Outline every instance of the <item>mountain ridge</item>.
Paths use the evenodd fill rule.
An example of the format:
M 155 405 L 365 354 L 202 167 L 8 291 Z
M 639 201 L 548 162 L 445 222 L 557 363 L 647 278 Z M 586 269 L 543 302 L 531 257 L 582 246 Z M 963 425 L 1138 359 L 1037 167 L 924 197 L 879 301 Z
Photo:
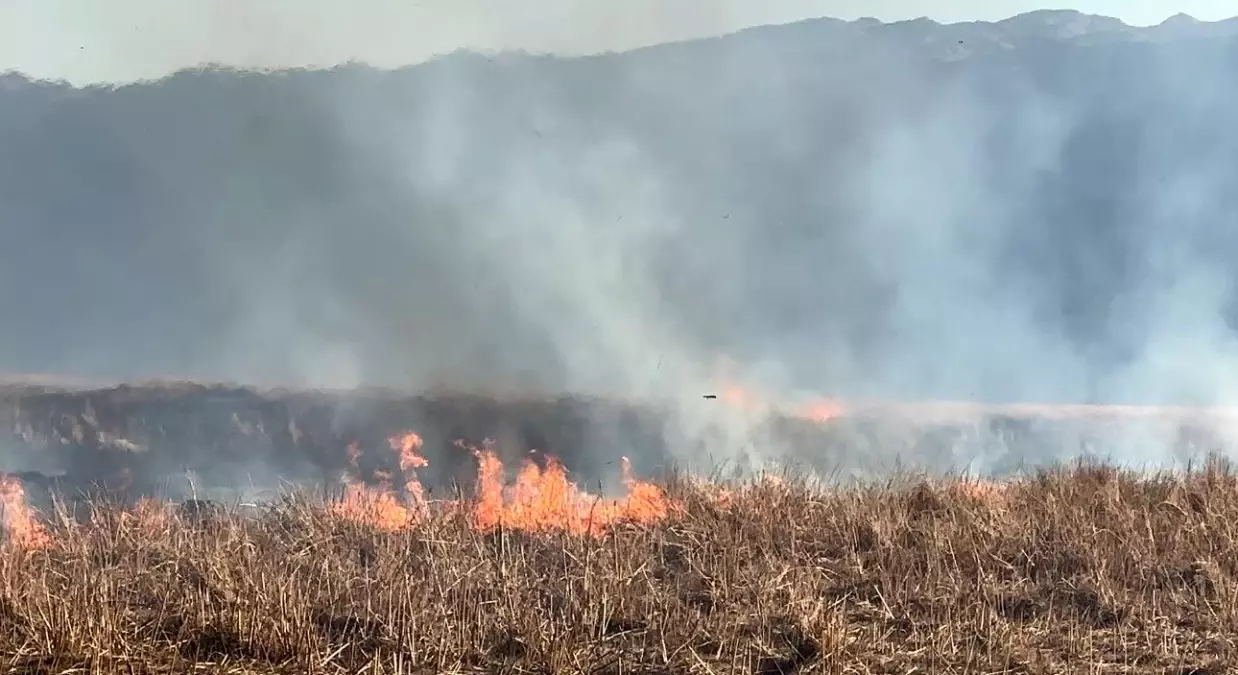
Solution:
M 870 17 L 847 20 L 829 17 L 815 17 L 787 23 L 752 26 L 720 35 L 677 40 L 626 49 L 575 55 L 562 55 L 522 50 L 477 50 L 465 48 L 432 56 L 425 60 L 390 68 L 373 66 L 363 61 L 348 62 L 324 66 L 294 66 L 274 68 L 257 68 L 211 63 L 185 67 L 156 78 L 146 78 L 118 83 L 101 82 L 77 86 L 61 80 L 30 77 L 18 70 L 0 71 L 0 87 L 6 77 L 17 76 L 24 80 L 87 89 L 154 83 L 177 74 L 206 70 L 254 74 L 307 71 L 325 71 L 358 65 L 388 72 L 422 65 L 446 58 L 473 56 L 484 58 L 546 58 L 569 60 L 615 56 L 683 46 L 738 40 L 745 36 L 779 36 L 813 30 L 849 30 L 851 37 L 908 38 L 907 31 L 921 31 L 914 35 L 926 42 L 922 46 L 944 48 L 957 45 L 979 44 L 1011 48 L 1011 41 L 1048 40 L 1089 44 L 1100 38 L 1132 42 L 1161 42 L 1238 36 L 1238 16 L 1214 21 L 1203 21 L 1184 13 L 1175 14 L 1158 24 L 1143 26 L 1127 24 L 1119 18 L 1067 9 L 1045 9 L 1031 11 L 994 21 L 971 21 L 941 22 L 925 17 L 893 21 L 883 21 Z

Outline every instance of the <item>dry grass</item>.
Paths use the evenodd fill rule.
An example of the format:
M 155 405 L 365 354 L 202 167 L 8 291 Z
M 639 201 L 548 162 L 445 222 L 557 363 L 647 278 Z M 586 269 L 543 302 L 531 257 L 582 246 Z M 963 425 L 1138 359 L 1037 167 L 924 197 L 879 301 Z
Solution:
M 51 549 L 0 554 L 0 668 L 15 672 L 228 672 L 415 673 L 1040 673 L 1057 672 L 1218 673 L 1232 660 L 1238 582 L 1238 478 L 1216 463 L 1187 476 L 1147 478 L 1087 467 L 1046 475 L 1001 489 L 905 481 L 887 486 L 825 491 L 774 479 L 722 494 L 719 487 L 674 480 L 667 488 L 685 507 L 658 527 L 619 529 L 606 539 L 475 532 L 459 516 L 444 516 L 400 534 L 385 534 L 335 519 L 324 509 L 293 500 L 260 515 L 151 512 L 136 517 L 101 508 L 87 524 L 57 523 Z

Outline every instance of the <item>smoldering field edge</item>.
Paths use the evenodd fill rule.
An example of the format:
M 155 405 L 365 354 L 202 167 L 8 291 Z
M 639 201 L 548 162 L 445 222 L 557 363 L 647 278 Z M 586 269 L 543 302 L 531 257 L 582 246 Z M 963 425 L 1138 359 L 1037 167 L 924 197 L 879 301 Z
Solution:
M 1043 465 L 1084 456 L 1102 460 L 1131 456 L 1141 449 L 1155 462 L 1131 468 L 1167 468 L 1231 449 L 1226 442 L 1236 412 L 1225 409 L 1041 406 L 984 406 L 962 403 L 868 403 L 835 401 L 794 406 L 725 389 L 718 400 L 699 398 L 668 409 L 657 402 L 581 396 L 548 397 L 438 392 L 418 395 L 378 390 L 277 390 L 188 383 L 154 383 L 93 388 L 67 388 L 24 383 L 0 388 L 0 470 L 22 475 L 36 501 L 55 488 L 64 498 L 95 490 L 132 500 L 145 495 L 172 499 L 271 500 L 281 492 L 339 487 L 345 479 L 370 483 L 404 475 L 389 440 L 412 431 L 421 438 L 419 450 L 430 462 L 416 470 L 417 479 L 431 491 L 471 490 L 477 476 L 477 459 L 464 449 L 488 443 L 512 473 L 527 461 L 560 460 L 580 488 L 604 494 L 621 493 L 624 458 L 639 477 L 654 478 L 679 469 L 719 478 L 799 467 L 826 479 L 873 479 L 900 469 L 1007 477 Z M 728 454 L 716 453 L 710 442 L 730 442 L 737 427 L 754 447 Z M 685 406 L 696 406 L 694 436 L 686 436 L 677 414 Z M 694 466 L 679 461 L 685 455 L 699 458 Z

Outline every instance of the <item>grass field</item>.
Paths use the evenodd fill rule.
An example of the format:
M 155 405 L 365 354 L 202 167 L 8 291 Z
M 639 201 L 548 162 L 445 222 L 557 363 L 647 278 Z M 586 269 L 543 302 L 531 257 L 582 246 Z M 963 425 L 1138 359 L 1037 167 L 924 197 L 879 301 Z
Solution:
M 1220 673 L 1232 659 L 1238 597 L 1238 478 L 1217 461 L 1189 474 L 1143 478 L 1100 467 L 1078 467 L 1007 485 L 911 480 L 831 491 L 773 478 L 730 487 L 676 478 L 661 485 L 668 510 L 657 523 L 617 524 L 595 533 L 511 530 L 492 520 L 485 527 L 468 508 L 435 508 L 391 531 L 310 501 L 292 498 L 261 512 L 190 510 L 146 502 L 137 510 L 101 507 L 85 522 L 51 519 L 46 531 L 10 540 L 0 557 L 0 667 L 10 672 L 629 673 Z

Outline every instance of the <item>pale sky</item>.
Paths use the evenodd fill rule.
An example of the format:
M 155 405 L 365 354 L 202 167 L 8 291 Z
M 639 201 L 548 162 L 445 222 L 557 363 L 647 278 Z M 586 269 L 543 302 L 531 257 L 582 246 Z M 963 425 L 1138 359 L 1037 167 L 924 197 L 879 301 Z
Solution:
M 870 16 L 889 21 L 927 16 L 943 22 L 999 19 L 1035 9 L 1068 8 L 1120 18 L 1133 25 L 1151 25 L 1181 11 L 1202 20 L 1218 20 L 1238 14 L 1236 0 L 1077 0 L 1073 2 L 1037 0 L 75 0 L 0 0 L 0 70 L 18 70 L 33 76 L 74 82 L 119 81 L 156 77 L 178 69 L 211 62 L 247 67 L 325 66 L 352 59 L 384 66 L 404 65 L 461 48 L 488 50 L 515 48 L 536 52 L 591 53 L 731 32 L 749 26 L 824 16 L 851 19 Z

